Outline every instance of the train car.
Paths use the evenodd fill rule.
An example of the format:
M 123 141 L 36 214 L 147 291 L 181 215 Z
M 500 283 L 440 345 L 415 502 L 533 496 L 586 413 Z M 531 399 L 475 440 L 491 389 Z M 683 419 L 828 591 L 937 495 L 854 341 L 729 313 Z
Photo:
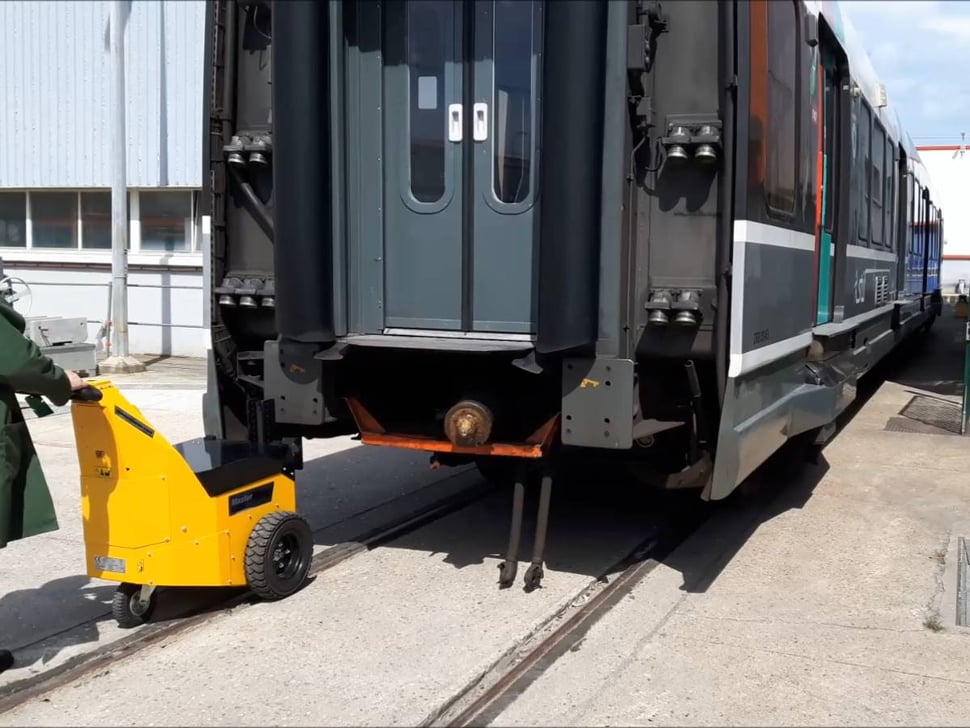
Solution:
M 304 439 L 356 434 L 365 444 L 425 450 L 436 465 L 476 464 L 490 480 L 514 482 L 511 544 L 517 543 L 524 487 L 539 481 L 538 554 L 525 580 L 536 584 L 555 469 L 572 460 L 624 471 L 657 488 L 694 488 L 702 499 L 723 499 L 787 440 L 798 436 L 824 444 L 862 376 L 907 337 L 929 327 L 940 311 L 939 277 L 942 219 L 929 176 L 856 35 L 836 3 L 794 0 L 706 2 L 488 0 L 208 1 L 206 158 L 212 243 L 210 384 L 205 403 L 208 436 L 285 445 L 297 469 Z M 499 582 L 512 584 L 517 559 L 511 547 Z

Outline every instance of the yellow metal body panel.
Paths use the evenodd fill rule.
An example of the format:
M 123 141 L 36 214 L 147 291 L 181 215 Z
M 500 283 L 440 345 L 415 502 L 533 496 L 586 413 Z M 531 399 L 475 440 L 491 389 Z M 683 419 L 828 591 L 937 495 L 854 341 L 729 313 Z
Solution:
M 79 460 L 87 575 L 97 578 L 158 586 L 245 586 L 244 565 L 245 548 L 252 529 L 265 514 L 279 510 L 295 511 L 295 482 L 281 472 L 211 497 L 187 461 L 110 382 L 93 380 L 91 384 L 103 393 L 100 402 L 72 401 L 72 416 Z M 251 489 L 271 485 L 272 497 L 251 507 L 243 506 L 230 516 L 230 499 Z

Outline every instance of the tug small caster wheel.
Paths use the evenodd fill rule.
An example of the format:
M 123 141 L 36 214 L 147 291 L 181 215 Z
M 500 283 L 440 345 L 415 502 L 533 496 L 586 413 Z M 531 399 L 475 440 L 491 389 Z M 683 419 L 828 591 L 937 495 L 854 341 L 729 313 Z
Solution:
M 306 521 L 296 513 L 285 511 L 277 511 L 266 515 L 257 522 L 249 537 L 245 554 L 245 572 L 249 588 L 261 599 L 269 601 L 280 600 L 296 592 L 303 584 L 308 574 L 312 558 L 313 541 L 311 529 Z
M 154 591 L 150 594 L 147 601 L 142 601 L 141 594 L 142 588 L 140 584 L 122 583 L 115 591 L 112 602 L 112 615 L 121 628 L 132 628 L 140 625 L 149 619 L 155 606 Z

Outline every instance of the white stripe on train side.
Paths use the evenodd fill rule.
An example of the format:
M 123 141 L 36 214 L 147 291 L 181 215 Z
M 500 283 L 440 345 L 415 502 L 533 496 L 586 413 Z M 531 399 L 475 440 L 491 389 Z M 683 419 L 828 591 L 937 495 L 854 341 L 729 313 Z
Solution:
M 871 249 L 863 246 L 855 245 L 847 245 L 847 256 L 853 258 L 884 261 L 885 262 L 898 262 L 897 254 L 888 251 Z
M 814 252 L 816 242 L 813 235 L 754 221 L 738 220 L 734 224 L 733 254 L 732 265 L 732 312 L 730 330 L 730 352 L 728 377 L 736 377 L 783 358 L 810 345 L 814 338 L 810 330 L 750 351 L 742 351 L 743 337 L 742 325 L 745 260 L 745 250 L 748 245 L 761 245 Z M 888 251 L 872 249 L 857 245 L 847 245 L 847 256 L 853 258 L 898 263 L 896 254 Z M 880 315 L 891 308 L 892 304 L 853 317 L 843 323 L 855 324 Z M 834 243 L 829 251 L 834 255 L 835 249 Z
M 809 251 L 815 251 L 815 239 L 813 235 L 754 221 L 739 220 L 734 223 L 734 240 L 736 244 L 740 241 L 744 243 Z
M 808 332 L 746 352 L 742 352 L 743 334 L 742 327 L 745 260 L 745 250 L 748 245 L 763 245 L 810 252 L 815 251 L 815 240 L 813 235 L 750 220 L 736 220 L 733 227 L 732 292 L 732 308 L 730 338 L 729 377 L 735 377 L 784 357 L 801 348 L 807 347 L 812 342 L 812 334 Z

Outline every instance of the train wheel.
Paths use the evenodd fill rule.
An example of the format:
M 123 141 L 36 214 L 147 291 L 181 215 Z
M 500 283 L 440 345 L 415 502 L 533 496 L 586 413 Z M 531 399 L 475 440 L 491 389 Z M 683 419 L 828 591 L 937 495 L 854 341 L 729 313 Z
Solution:
M 121 628 L 132 628 L 140 625 L 147 621 L 150 617 L 155 605 L 154 592 L 150 595 L 147 602 L 141 601 L 141 586 L 129 583 L 122 583 L 115 591 L 112 602 L 112 615 Z
M 282 599 L 296 592 L 303 584 L 308 574 L 312 559 L 313 542 L 311 529 L 305 519 L 293 512 L 277 511 L 266 515 L 257 523 L 249 537 L 245 555 L 245 573 L 249 587 L 258 597 L 269 601 Z

